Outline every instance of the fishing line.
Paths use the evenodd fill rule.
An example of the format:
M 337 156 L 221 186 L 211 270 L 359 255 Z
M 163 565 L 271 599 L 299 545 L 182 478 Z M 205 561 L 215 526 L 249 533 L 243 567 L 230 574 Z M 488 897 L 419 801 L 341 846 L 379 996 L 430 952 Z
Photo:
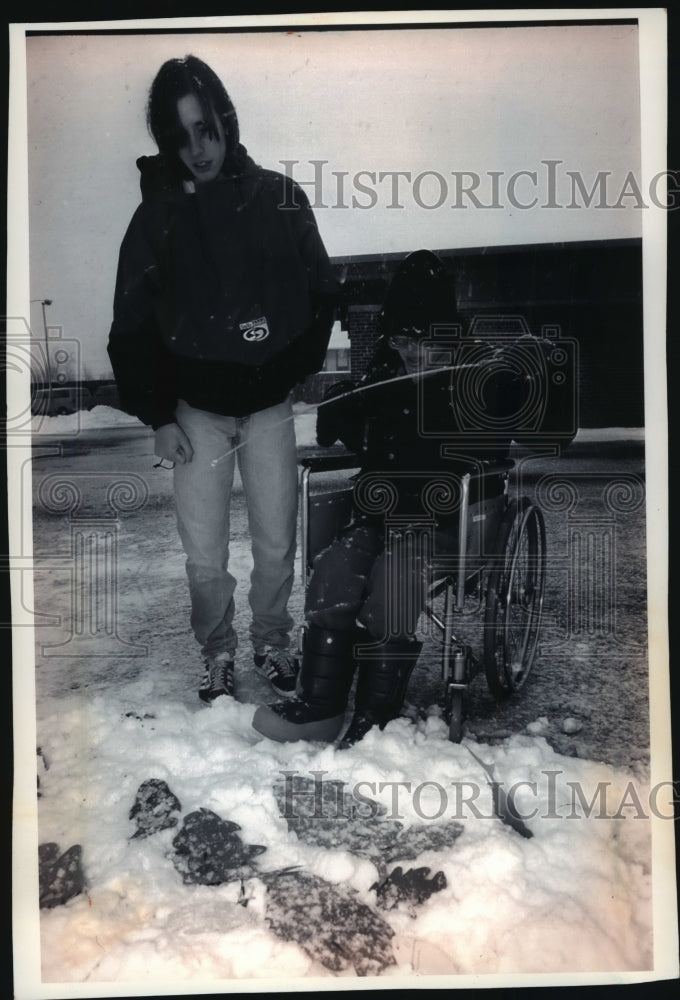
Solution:
M 377 382 L 356 386 L 346 392 L 340 394 L 329 399 L 323 400 L 317 404 L 317 410 L 326 405 L 338 402 L 363 392 L 403 381 L 424 378 L 436 374 L 471 369 L 488 367 L 489 358 L 483 362 L 479 362 L 440 367 L 435 369 L 419 372 L 415 376 L 411 374 L 396 376 Z M 247 441 L 241 442 L 220 456 L 212 460 L 211 466 L 215 467 L 250 442 L 251 438 Z M 296 416 L 292 414 L 280 423 L 288 422 Z M 257 432 L 253 437 L 266 433 L 264 429 Z

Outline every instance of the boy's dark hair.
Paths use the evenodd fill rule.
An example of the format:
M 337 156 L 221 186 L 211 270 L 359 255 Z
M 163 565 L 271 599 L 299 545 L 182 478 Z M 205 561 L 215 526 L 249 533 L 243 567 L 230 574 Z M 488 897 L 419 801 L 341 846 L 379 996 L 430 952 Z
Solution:
M 170 164 L 184 172 L 177 154 L 186 139 L 178 114 L 177 105 L 180 99 L 190 94 L 195 96 L 201 107 L 205 122 L 210 126 L 217 115 L 224 129 L 226 144 L 225 168 L 230 171 L 238 170 L 246 154 L 239 141 L 239 128 L 235 108 L 221 80 L 207 64 L 193 55 L 183 57 L 168 60 L 161 66 L 150 88 L 146 112 L 147 127 L 161 154 Z

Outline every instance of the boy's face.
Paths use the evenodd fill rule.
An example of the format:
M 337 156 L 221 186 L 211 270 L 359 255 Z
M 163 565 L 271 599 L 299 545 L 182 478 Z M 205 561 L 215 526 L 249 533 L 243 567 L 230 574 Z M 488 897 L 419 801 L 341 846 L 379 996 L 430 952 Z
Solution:
M 389 338 L 389 345 L 398 352 L 402 360 L 407 374 L 416 375 L 426 370 L 439 367 L 442 359 L 432 353 L 426 337 L 421 339 L 415 336 L 403 335 L 394 335 Z
M 201 106 L 195 95 L 189 94 L 179 100 L 177 105 L 178 115 L 185 134 L 185 142 L 178 150 L 179 158 L 192 174 L 195 182 L 201 183 L 213 180 L 221 173 L 226 153 L 226 140 L 221 122 L 215 117 L 212 122 L 205 121 Z

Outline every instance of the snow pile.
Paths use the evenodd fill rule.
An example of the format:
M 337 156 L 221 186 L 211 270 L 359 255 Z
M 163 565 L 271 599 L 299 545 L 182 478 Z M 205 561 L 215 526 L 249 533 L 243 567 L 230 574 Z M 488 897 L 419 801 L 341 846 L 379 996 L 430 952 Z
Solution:
M 111 428 L 129 426 L 141 426 L 140 421 L 135 417 L 113 407 L 102 405 L 98 405 L 89 410 L 81 410 L 73 413 L 56 416 L 34 415 L 31 420 L 31 430 L 34 435 L 51 435 L 68 436 L 76 433 L 84 429 Z
M 346 752 L 316 744 L 276 744 L 260 738 L 250 727 L 254 706 L 225 699 L 195 709 L 154 697 L 153 673 L 145 680 L 120 685 L 86 703 L 76 694 L 41 705 L 38 724 L 41 739 L 39 821 L 40 841 L 82 846 L 86 891 L 61 906 L 41 911 L 44 982 L 160 983 L 333 976 L 313 938 L 306 948 L 277 934 L 268 905 L 267 874 L 292 867 L 355 896 L 357 905 L 371 908 L 390 929 L 392 953 L 382 976 L 424 974 L 561 973 L 638 970 L 651 967 L 651 900 L 648 796 L 638 778 L 605 765 L 557 755 L 540 736 L 516 735 L 500 745 L 451 744 L 437 708 L 416 722 L 401 718 Z M 181 816 L 206 808 L 239 827 L 242 843 L 267 848 L 253 861 L 257 874 L 218 885 L 185 885 L 171 859 L 179 824 L 139 838 L 130 812 L 139 786 L 151 777 L 165 781 L 181 804 Z M 357 828 L 373 822 L 377 837 L 390 823 L 434 843 L 416 858 L 382 864 L 353 833 L 352 816 L 322 809 L 326 830 L 343 823 L 347 832 L 335 848 L 296 834 L 286 819 L 304 807 L 293 781 L 339 784 L 356 802 Z M 427 867 L 446 885 L 417 906 L 377 910 L 375 884 L 398 864 L 404 869 Z M 517 786 L 516 805 L 532 835 L 524 838 L 494 814 L 488 775 L 478 760 L 493 768 L 495 781 Z M 461 830 L 443 846 L 427 834 L 452 823 Z M 318 926 L 317 941 L 343 933 L 340 927 Z

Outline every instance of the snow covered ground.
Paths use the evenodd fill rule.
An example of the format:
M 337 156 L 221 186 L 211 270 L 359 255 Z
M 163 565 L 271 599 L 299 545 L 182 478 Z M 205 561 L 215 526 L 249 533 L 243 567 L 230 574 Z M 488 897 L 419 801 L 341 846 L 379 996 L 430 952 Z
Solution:
M 238 701 L 221 699 L 206 708 L 191 691 L 178 691 L 166 658 L 137 670 L 121 670 L 117 660 L 91 662 L 92 684 L 82 683 L 83 663 L 76 683 L 66 684 L 68 660 L 51 659 L 52 680 L 40 682 L 37 701 L 38 833 L 33 831 L 31 794 L 20 796 L 18 855 L 28 891 L 14 905 L 26 945 L 18 998 L 123 995 L 347 987 L 349 981 L 380 986 L 426 985 L 485 986 L 562 981 L 591 983 L 654 978 L 653 970 L 671 969 L 675 954 L 673 913 L 659 921 L 659 888 L 674 881 L 668 846 L 669 791 L 653 784 L 668 775 L 654 768 L 618 766 L 557 753 L 544 738 L 545 719 L 538 717 L 512 736 L 487 744 L 467 735 L 459 746 L 450 742 L 438 703 L 412 713 L 346 751 L 315 744 L 276 744 L 261 738 L 250 726 L 256 704 L 272 694 L 257 685 L 242 684 Z M 188 815 L 204 808 L 237 825 L 242 843 L 264 847 L 247 869 L 237 868 L 221 885 L 187 884 L 178 871 L 173 841 Z M 83 889 L 64 904 L 40 910 L 39 954 L 28 923 L 36 916 L 37 875 L 30 868 L 39 843 L 82 847 Z M 179 801 L 173 825 L 139 838 L 130 813 L 139 785 L 151 778 L 165 781 Z M 396 869 L 429 869 L 425 881 L 443 872 L 428 898 L 408 898 L 385 910 L 374 886 Z M 35 420 L 35 436 L 68 435 L 73 429 L 117 428 L 136 421 L 104 406 L 88 414 Z M 299 445 L 313 442 L 314 408 L 297 406 L 296 425 Z M 500 817 L 489 775 L 506 792 L 513 788 L 518 817 Z M 292 867 L 315 881 L 289 879 L 283 901 L 272 889 L 273 873 Z M 309 801 L 294 782 L 302 782 L 318 808 L 312 826 L 296 825 L 295 816 Z M 641 430 L 581 431 L 581 438 L 640 439 Z M 335 812 L 321 793 L 340 788 L 345 795 Z M 303 911 L 314 930 L 300 934 L 291 926 Z M 652 829 L 666 856 L 652 854 Z M 290 893 L 290 922 L 280 919 Z M 236 558 L 245 569 L 249 554 L 238 551 Z M 54 611 L 66 599 L 54 590 Z

